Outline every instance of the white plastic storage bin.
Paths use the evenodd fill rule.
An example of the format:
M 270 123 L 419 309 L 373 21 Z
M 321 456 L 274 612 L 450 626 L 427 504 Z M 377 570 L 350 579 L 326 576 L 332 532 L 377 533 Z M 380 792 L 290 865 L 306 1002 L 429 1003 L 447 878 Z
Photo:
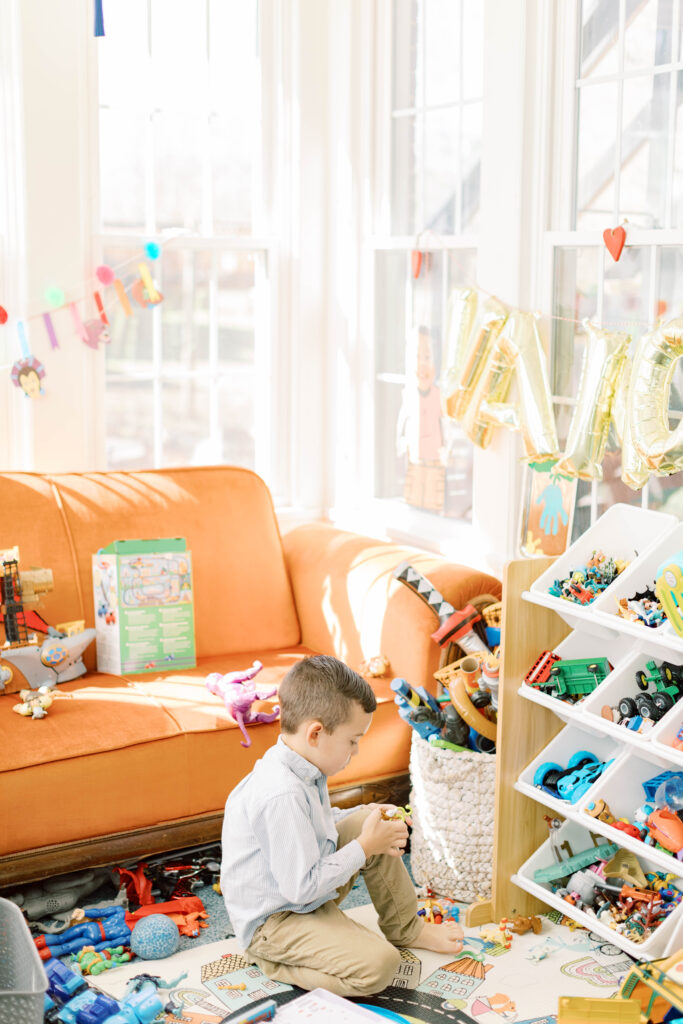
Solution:
M 584 625 L 586 629 L 599 629 L 600 619 L 596 619 L 593 613 L 599 602 L 608 602 L 630 566 L 594 601 L 585 606 L 549 594 L 548 589 L 556 579 L 564 579 L 587 562 L 594 551 L 602 551 L 607 558 L 624 559 L 631 563 L 637 559 L 640 566 L 644 554 L 664 539 L 680 521 L 675 516 L 620 503 L 612 506 L 531 585 L 530 594 L 535 602 L 554 608 L 572 627 Z
M 683 770 L 683 749 L 676 748 L 671 745 L 678 735 L 679 731 L 683 729 L 683 700 L 681 700 L 669 714 L 656 725 L 652 733 L 652 750 L 671 761 L 671 770 Z
M 601 761 L 608 761 L 619 756 L 621 746 L 611 737 L 607 737 L 599 732 L 589 732 L 572 724 L 563 728 L 523 771 L 514 786 L 517 790 L 564 816 L 578 816 L 578 809 L 585 799 L 588 799 L 602 777 L 592 784 L 584 796 L 573 802 L 555 797 L 534 785 L 534 778 L 538 769 L 545 763 L 558 765 L 562 769 L 567 768 L 571 758 L 583 751 L 593 754 Z M 604 772 L 610 772 L 615 766 L 610 765 Z
M 619 760 L 618 771 L 606 773 L 603 778 L 599 779 L 579 804 L 579 821 L 639 856 L 646 855 L 658 869 L 670 872 L 683 878 L 683 863 L 674 856 L 654 848 L 646 843 L 588 815 L 584 808 L 590 801 L 604 800 L 615 819 L 625 818 L 633 822 L 635 810 L 647 801 L 642 783 L 666 771 L 679 771 L 669 759 L 657 756 L 654 750 L 650 749 L 645 757 L 645 752 L 633 751 L 626 754 Z
M 536 870 L 556 863 L 549 838 L 519 869 L 516 875 L 512 875 L 512 881 L 518 886 L 607 940 L 617 944 L 628 954 L 637 959 L 651 959 L 667 956 L 676 951 L 683 943 L 683 903 L 678 906 L 644 942 L 636 943 L 622 935 L 618 935 L 605 923 L 570 904 L 552 892 L 550 884 L 535 882 L 534 875 Z M 557 843 L 562 848 L 563 856 L 567 856 L 566 842 L 574 855 L 595 845 L 591 831 L 575 822 L 568 819 L 557 832 Z M 661 870 L 660 866 L 651 859 L 648 848 L 644 847 L 637 855 L 644 872 Z
M 557 698 L 523 682 L 519 690 L 519 694 L 532 701 L 548 708 L 565 721 L 574 721 L 579 723 L 585 719 L 585 711 L 588 701 L 592 699 L 595 693 L 601 691 L 617 670 L 622 665 L 629 659 L 630 652 L 628 647 L 619 636 L 611 634 L 605 639 L 600 639 L 584 629 L 573 630 L 559 645 L 554 648 L 554 652 L 562 658 L 571 660 L 585 658 L 606 657 L 614 669 L 596 689 L 593 694 L 588 695 L 576 703 L 571 703 Z
M 640 650 L 635 650 L 610 675 L 599 688 L 585 700 L 582 706 L 582 713 L 586 722 L 594 721 L 609 734 L 628 744 L 638 747 L 650 747 L 656 728 L 664 718 L 673 714 L 677 705 L 676 703 L 663 714 L 660 708 L 655 708 L 655 714 L 660 716 L 656 722 L 652 715 L 651 707 L 644 717 L 639 714 L 638 702 L 642 711 L 643 698 L 649 697 L 657 700 L 657 691 L 654 683 L 650 683 L 645 691 L 640 687 L 637 680 L 637 673 L 650 674 L 647 668 L 648 662 L 653 661 L 658 669 L 662 662 L 661 657 L 654 657 Z M 620 702 L 626 700 L 636 703 L 636 716 L 642 719 L 642 726 L 639 732 L 619 723 L 619 711 L 614 711 L 614 720 L 610 720 L 603 713 L 603 709 L 608 708 L 618 709 Z M 652 674 L 657 677 L 658 672 Z
M 42 1024 L 44 1017 L 44 996 L 48 986 L 45 970 L 28 927 L 19 908 L 9 900 L 0 897 L 0 1024 Z
M 637 592 L 654 587 L 657 570 L 663 562 L 683 549 L 683 523 L 677 522 L 676 527 L 665 534 L 618 577 L 615 581 L 593 604 L 597 619 L 603 623 L 635 637 L 658 645 L 669 646 L 675 651 L 683 652 L 683 637 L 679 637 L 665 618 L 662 626 L 651 628 L 640 622 L 632 622 L 617 615 L 618 601 L 623 598 L 631 598 Z

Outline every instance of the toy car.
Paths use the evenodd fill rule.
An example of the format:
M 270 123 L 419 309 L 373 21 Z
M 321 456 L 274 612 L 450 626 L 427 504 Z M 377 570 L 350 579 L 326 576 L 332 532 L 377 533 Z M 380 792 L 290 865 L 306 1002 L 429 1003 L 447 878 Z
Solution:
M 545 650 L 538 658 L 525 677 L 524 681 L 527 685 L 534 686 L 538 686 L 547 681 L 554 663 L 560 660 L 560 656 L 549 650 Z
M 593 692 L 611 671 L 611 665 L 605 657 L 595 659 L 561 659 L 551 666 L 547 680 L 537 684 L 541 690 L 559 698 L 575 701 Z
M 540 765 L 535 771 L 533 782 L 534 786 L 554 797 L 574 803 L 587 791 L 612 761 L 602 762 L 593 753 L 586 751 L 578 751 L 570 759 L 566 770 L 554 763 L 547 762 Z

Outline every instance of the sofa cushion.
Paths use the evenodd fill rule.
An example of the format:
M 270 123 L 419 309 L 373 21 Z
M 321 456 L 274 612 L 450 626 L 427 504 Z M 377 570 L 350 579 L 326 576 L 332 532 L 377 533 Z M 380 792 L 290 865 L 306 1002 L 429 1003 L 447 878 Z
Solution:
M 276 651 L 252 651 L 202 659 L 196 670 L 125 678 L 93 674 L 57 687 L 58 697 L 44 720 L 21 719 L 11 710 L 17 695 L 0 696 L 0 733 L 14 738 L 0 750 L 0 819 L 10 824 L 0 835 L 0 855 L 53 844 L 102 836 L 222 810 L 228 794 L 279 736 L 279 722 L 247 727 L 253 745 L 241 747 L 242 733 L 226 713 L 222 701 L 205 688 L 205 675 L 216 670 L 222 673 L 248 667 L 257 656 L 265 666 L 257 678 L 259 685 L 274 687 L 293 663 L 312 651 L 299 645 Z M 406 770 L 411 731 L 398 717 L 388 679 L 374 681 L 378 704 L 370 730 L 347 768 L 330 782 L 332 787 L 371 781 Z
M 263 481 L 252 471 L 233 467 L 211 467 L 116 473 L 63 474 L 51 477 L 63 504 L 65 519 L 75 550 L 78 574 L 85 604 L 84 613 L 89 625 L 93 622 L 91 555 L 114 540 L 176 536 L 185 538 L 193 557 L 196 643 L 198 656 L 205 657 L 221 653 L 282 648 L 298 644 L 301 636 L 270 493 Z

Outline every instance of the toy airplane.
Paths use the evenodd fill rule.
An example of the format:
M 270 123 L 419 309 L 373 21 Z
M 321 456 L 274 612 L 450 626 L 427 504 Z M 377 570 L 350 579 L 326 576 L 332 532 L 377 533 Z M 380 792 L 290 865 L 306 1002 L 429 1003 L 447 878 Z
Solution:
M 40 644 L 30 644 L 14 647 L 0 648 L 0 658 L 21 672 L 32 689 L 37 689 L 42 686 L 50 687 L 79 677 L 87 671 L 82 659 L 82 654 L 95 637 L 95 629 L 90 628 L 72 636 L 49 636 Z

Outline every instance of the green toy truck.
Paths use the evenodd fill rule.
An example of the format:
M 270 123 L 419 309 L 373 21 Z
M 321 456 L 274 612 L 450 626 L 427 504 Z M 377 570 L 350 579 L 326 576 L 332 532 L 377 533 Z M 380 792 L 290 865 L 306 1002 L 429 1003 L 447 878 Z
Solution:
M 576 702 L 594 691 L 597 686 L 601 683 L 611 670 L 611 665 L 605 657 L 595 659 L 562 659 L 553 664 L 550 670 L 548 680 L 537 685 L 540 690 L 565 701 Z

